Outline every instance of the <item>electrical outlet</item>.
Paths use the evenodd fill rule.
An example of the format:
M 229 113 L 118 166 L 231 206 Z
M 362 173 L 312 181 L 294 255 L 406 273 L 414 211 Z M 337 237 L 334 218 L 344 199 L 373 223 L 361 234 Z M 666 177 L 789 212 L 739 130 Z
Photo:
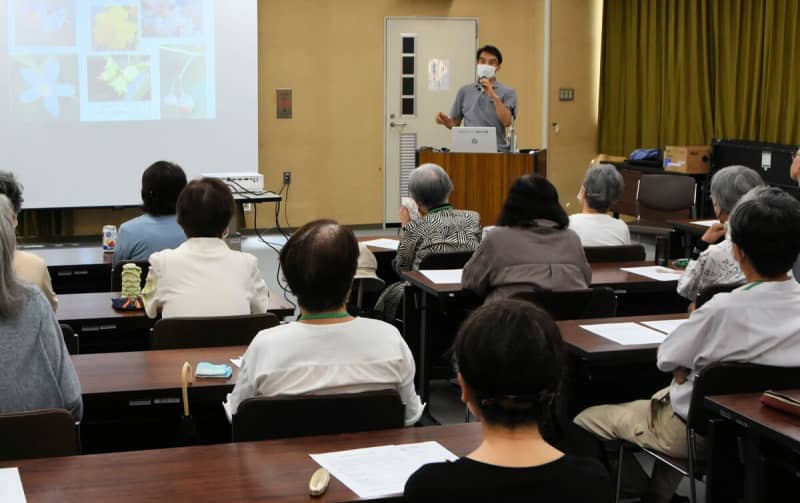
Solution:
M 291 171 L 284 171 L 283 174 L 283 184 L 286 185 L 290 185 L 291 183 Z
M 252 211 L 253 207 L 252 203 L 248 203 L 250 202 L 246 203 L 243 203 L 243 211 L 246 213 L 248 213 Z

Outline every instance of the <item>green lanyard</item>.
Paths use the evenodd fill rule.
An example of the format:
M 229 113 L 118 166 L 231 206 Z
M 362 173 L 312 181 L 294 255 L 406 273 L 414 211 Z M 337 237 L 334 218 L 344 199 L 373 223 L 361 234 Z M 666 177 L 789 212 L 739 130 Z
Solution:
M 452 209 L 452 205 L 450 204 L 446 204 L 433 208 L 428 211 L 428 213 L 435 213 L 446 210 L 451 209 Z
M 346 318 L 352 316 L 347 312 L 338 312 L 334 313 L 319 313 L 315 314 L 301 315 L 298 319 L 298 321 L 312 320 L 331 319 L 337 319 Z
M 759 280 L 751 283 L 746 286 L 745 286 L 743 290 L 749 290 L 762 283 L 764 282 L 760 280 Z

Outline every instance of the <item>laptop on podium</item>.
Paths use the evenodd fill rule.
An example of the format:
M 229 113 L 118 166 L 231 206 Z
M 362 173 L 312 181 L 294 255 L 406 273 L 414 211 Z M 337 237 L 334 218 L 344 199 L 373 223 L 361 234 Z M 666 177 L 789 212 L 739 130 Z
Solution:
M 469 153 L 497 153 L 497 140 L 495 127 L 454 127 L 452 130 L 452 152 Z

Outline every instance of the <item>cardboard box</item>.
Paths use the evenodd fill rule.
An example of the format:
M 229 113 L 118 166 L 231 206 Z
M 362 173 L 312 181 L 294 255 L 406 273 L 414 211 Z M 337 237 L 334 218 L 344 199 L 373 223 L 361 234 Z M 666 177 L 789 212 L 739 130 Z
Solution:
M 710 170 L 710 166 L 711 146 L 702 145 L 700 146 L 666 146 L 664 151 L 663 162 L 664 171 L 670 172 L 689 174 L 708 174 Z

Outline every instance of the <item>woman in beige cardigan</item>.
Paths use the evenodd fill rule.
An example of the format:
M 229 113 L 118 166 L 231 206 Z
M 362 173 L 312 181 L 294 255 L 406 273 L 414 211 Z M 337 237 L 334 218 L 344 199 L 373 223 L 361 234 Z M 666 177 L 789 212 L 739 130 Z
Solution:
M 526 175 L 515 181 L 511 188 L 498 221 L 497 227 L 488 232 L 473 256 L 463 269 L 462 286 L 489 300 L 509 297 L 519 291 L 544 290 L 567 290 L 587 288 L 591 282 L 591 269 L 587 261 L 579 238 L 576 233 L 568 229 L 569 220 L 564 210 L 559 204 L 557 191 L 551 183 L 539 175 Z

